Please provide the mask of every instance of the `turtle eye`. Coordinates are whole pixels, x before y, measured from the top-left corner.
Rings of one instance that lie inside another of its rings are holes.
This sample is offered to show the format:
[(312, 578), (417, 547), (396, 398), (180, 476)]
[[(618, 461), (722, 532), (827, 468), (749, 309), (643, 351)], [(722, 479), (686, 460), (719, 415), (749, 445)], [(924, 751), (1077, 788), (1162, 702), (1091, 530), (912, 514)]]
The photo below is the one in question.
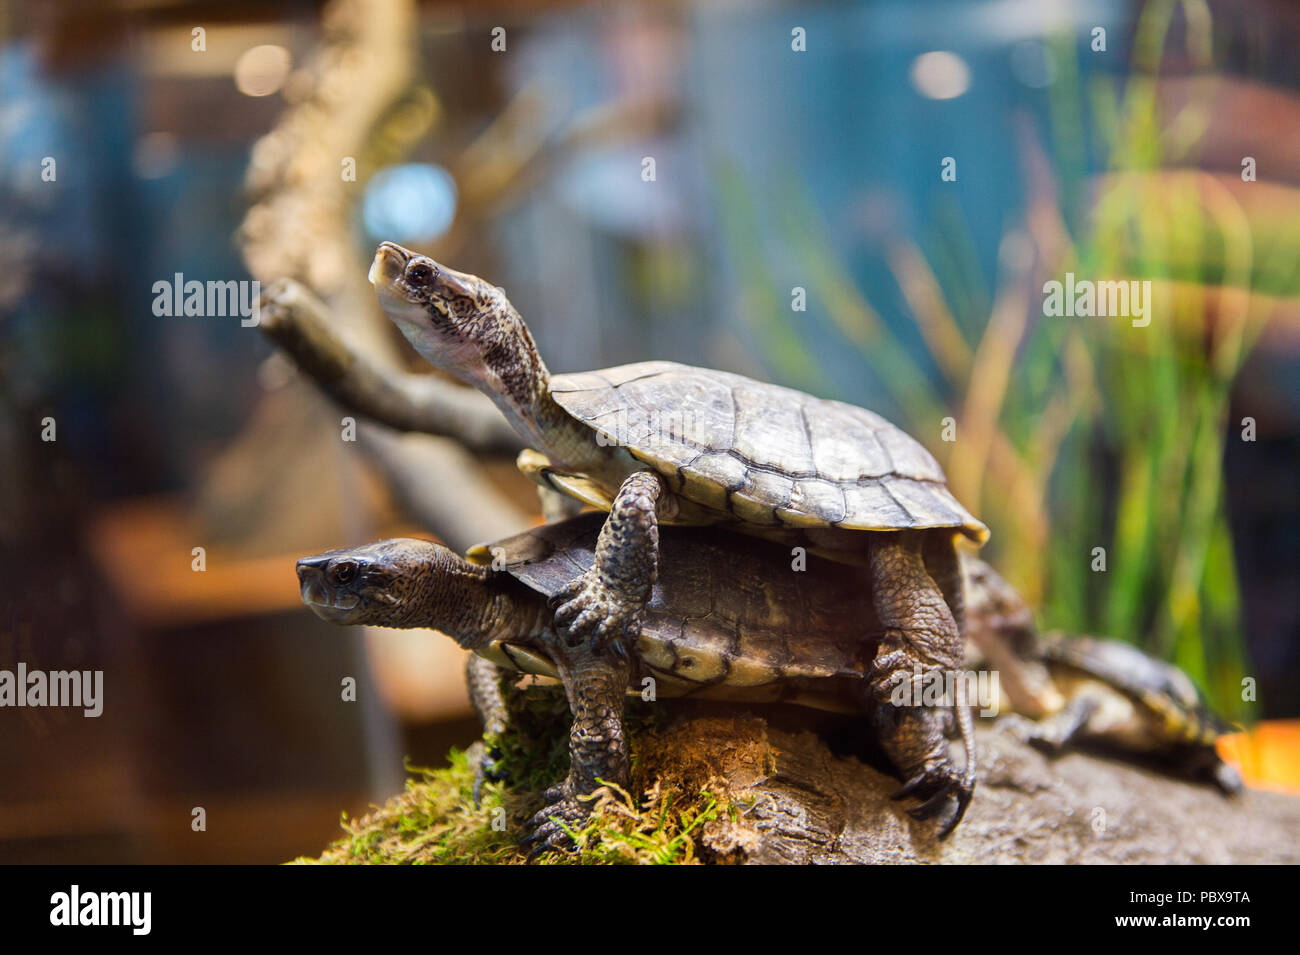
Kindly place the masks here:
[(434, 276), (434, 270), (427, 262), (415, 261), (406, 269), (406, 277), (408, 282), (417, 286), (426, 286), (431, 282)]
[(335, 584), (346, 584), (353, 580), (357, 575), (357, 565), (351, 561), (340, 561), (331, 567), (330, 574)]

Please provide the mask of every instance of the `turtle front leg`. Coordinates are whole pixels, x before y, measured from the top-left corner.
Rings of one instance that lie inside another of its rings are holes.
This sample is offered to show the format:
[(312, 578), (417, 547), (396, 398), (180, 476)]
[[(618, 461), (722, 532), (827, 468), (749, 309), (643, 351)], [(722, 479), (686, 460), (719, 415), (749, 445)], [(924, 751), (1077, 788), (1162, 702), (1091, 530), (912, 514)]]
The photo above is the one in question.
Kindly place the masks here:
[(635, 641), (657, 574), (659, 540), (656, 507), (664, 490), (662, 480), (653, 470), (641, 470), (627, 477), (618, 491), (597, 542), (595, 564), (550, 599), (555, 608), (555, 625), (569, 648), (585, 645), (594, 650), (607, 647), (624, 658)]
[(493, 741), (490, 746), (488, 741), (504, 732), (508, 723), (508, 712), (505, 681), (509, 678), (508, 671), (487, 659), (471, 653), (466, 663), (466, 680), (472, 706), (483, 726), (485, 739), (478, 740), (471, 748), (470, 758), (475, 768), (475, 780), (473, 788), (473, 799), (475, 806), (479, 804), (483, 783), (502, 781), (507, 776), (498, 764), (503, 754)]
[(1191, 760), (1188, 771), (1195, 778), (1205, 780), (1213, 784), (1226, 796), (1238, 796), (1244, 788), (1244, 781), (1236, 769), (1219, 758), (1213, 748), (1206, 748), (1198, 757)]
[(1059, 753), (1080, 736), (1086, 729), (1089, 721), (1101, 706), (1100, 701), (1089, 695), (1084, 694), (1076, 697), (1058, 711), (1037, 721), (1031, 720), (1017, 714), (1009, 714), (999, 721), (999, 726), (1024, 742), (1050, 753)]
[(942, 679), (959, 668), (963, 655), (963, 644), (957, 621), (940, 588), (925, 567), (922, 536), (912, 531), (878, 534), (872, 542), (870, 562), (874, 599), (883, 634), (868, 677), (881, 744), (903, 776), (904, 784), (894, 797), (915, 796), (923, 801), (909, 813), (916, 819), (931, 818), (942, 810), (950, 797), (956, 799), (956, 810), (938, 834), (942, 839), (959, 823), (974, 792), (974, 760), (959, 772), (949, 758), (946, 736), (947, 716), (943, 708), (922, 705), (922, 686), (913, 684), (910, 694), (900, 693), (919, 671), (923, 679)]
[(573, 718), (570, 737), (570, 768), (567, 778), (544, 793), (547, 805), (529, 820), (530, 835), (523, 842), (531, 848), (529, 860), (550, 849), (572, 848), (568, 830), (582, 825), (590, 811), (590, 797), (605, 781), (625, 787), (629, 784), (629, 759), (623, 724), (624, 704), (631, 668), (629, 661), (608, 648), (596, 649), (585, 646), (571, 648), (560, 646), (555, 653), (556, 664), (567, 695)]
[(658, 537), (656, 506), (664, 489), (658, 474), (648, 470), (634, 473), (623, 482), (600, 534), (593, 566), (552, 598), (557, 644), (552, 655), (565, 687), (573, 717), (570, 745), (571, 767), (567, 779), (544, 794), (548, 805), (529, 822), (535, 830), (526, 842), (534, 847), (529, 857), (570, 842), (565, 828), (581, 823), (589, 811), (589, 800), (582, 799), (600, 787), (599, 779), (625, 786), (628, 782), (628, 759), (622, 724), (625, 696), (631, 672), (630, 651), (635, 645), (657, 573)]

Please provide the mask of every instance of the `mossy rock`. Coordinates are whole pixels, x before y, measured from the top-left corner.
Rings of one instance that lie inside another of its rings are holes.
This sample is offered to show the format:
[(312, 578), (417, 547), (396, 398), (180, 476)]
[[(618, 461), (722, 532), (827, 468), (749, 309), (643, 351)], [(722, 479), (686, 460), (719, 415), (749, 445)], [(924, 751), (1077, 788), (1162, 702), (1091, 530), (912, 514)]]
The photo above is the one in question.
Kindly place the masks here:
[[(468, 751), (452, 750), (449, 768), (435, 769), (413, 767), (404, 792), (358, 820), (342, 820), (347, 835), (332, 843), (318, 859), (300, 858), (295, 862), (325, 864), (524, 864), (528, 852), (518, 844), (526, 834), (524, 822), (542, 807), (541, 793), (568, 772), (569, 711), (562, 693), (554, 686), (532, 686), (511, 695), (511, 729), (497, 738), (487, 737)], [(625, 725), (632, 740), (632, 792), (610, 785), (593, 796), (593, 813), (584, 828), (573, 832), (577, 853), (546, 853), (536, 861), (554, 864), (685, 864), (728, 861), (732, 846), (743, 844), (742, 802), (730, 797), (702, 747), (681, 747), (677, 732), (663, 720), (663, 708), (630, 701)], [(496, 749), (509, 782), (486, 783), (474, 804), (475, 764), (479, 748)]]
[[(868, 749), (864, 721), (829, 717), (790, 707), (754, 707), (676, 700), (665, 703), (629, 705), (627, 722), (633, 760), (632, 791), (602, 790), (589, 823), (577, 834), (578, 853), (543, 855), (538, 861), (552, 864), (671, 863), (1142, 863), (1147, 864), (1300, 863), (1300, 798), (1251, 790), (1233, 799), (1135, 762), (1079, 751), (1051, 758), (990, 725), (976, 726), (979, 761), (976, 796), (962, 825), (945, 842), (936, 841), (934, 823), (910, 819), (908, 802), (890, 799), (900, 782)], [(541, 805), (540, 793), (567, 771), (568, 710), (554, 687), (534, 687), (512, 698), (512, 731), (494, 741), (514, 782), (488, 784), (477, 808), (472, 797), (474, 777), (469, 754), (455, 752), (450, 768), (417, 771), (406, 792), (360, 820), (344, 821), (345, 835), (314, 861), (325, 863), (524, 863), (523, 824)]]

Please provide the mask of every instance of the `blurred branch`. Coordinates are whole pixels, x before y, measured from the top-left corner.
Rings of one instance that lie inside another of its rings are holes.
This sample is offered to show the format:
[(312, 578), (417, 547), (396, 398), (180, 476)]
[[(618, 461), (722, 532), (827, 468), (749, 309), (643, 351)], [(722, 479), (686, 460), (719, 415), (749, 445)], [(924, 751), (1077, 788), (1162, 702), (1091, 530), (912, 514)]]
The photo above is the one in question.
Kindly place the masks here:
[[(244, 186), (252, 202), (237, 235), (241, 252), (251, 274), (265, 285), (282, 276), (294, 277), (314, 290), (331, 306), (340, 326), (353, 333), (355, 345), (374, 355), (396, 358), (391, 329), (378, 310), (354, 239), (354, 211), (366, 182), (376, 169), (401, 155), (438, 120), (438, 103), (431, 92), (413, 88), (417, 78), (416, 49), (418, 14), (413, 0), (333, 0), (322, 12), (322, 44), (292, 77), (284, 95), (291, 105), (272, 128), (254, 144)], [(353, 175), (345, 175), (350, 161)]]
[(433, 377), (378, 366), (354, 347), (334, 322), (324, 304), (302, 285), (288, 278), (275, 281), (263, 294), (260, 330), (292, 359), (296, 366), (342, 407), (395, 429), (452, 437), (472, 450), (512, 455), (523, 447), (517, 435), (488, 399), (477, 392)]
[(369, 458), (378, 465), (399, 501), (418, 523), (433, 530), (449, 547), (462, 552), (476, 543), (500, 539), (519, 532), (533, 523), (530, 516), (518, 508), (484, 480), (482, 468), (474, 457), (454, 440), (415, 434), (400, 435), (379, 426), (363, 423), (358, 430), (359, 443)]
[[(436, 378), (399, 371), (397, 337), (379, 309), (356, 246), (355, 210), (366, 181), (377, 169), (400, 158), (437, 123), (441, 108), (434, 93), (417, 82), (418, 9), (413, 0), (332, 0), (321, 13), (321, 43), (285, 87), (289, 108), (254, 146), (245, 184), (252, 203), (237, 236), (247, 268), (265, 287), (262, 331), (327, 395), (348, 410), (404, 431), (421, 431), (450, 437), (476, 452), (512, 453), (519, 441), (484, 397)], [(454, 546), (522, 529), (530, 521), (488, 483), (470, 453), (449, 441), (414, 435), (403, 439), (364, 425), (358, 437), (419, 521)], [(207, 480), (197, 499), (210, 527), (229, 526), (231, 511), (250, 516), (280, 512), (297, 502), (287, 470), (299, 477), (318, 465), (312, 451), (337, 440), (337, 434), (291, 415), (263, 414), (224, 452), (222, 460), (263, 462), (256, 453), (265, 447), (284, 449), (289, 466), (252, 468), (254, 489)], [(304, 386), (266, 394), (261, 409), (305, 406)], [(362, 502), (347, 501), (354, 513)]]

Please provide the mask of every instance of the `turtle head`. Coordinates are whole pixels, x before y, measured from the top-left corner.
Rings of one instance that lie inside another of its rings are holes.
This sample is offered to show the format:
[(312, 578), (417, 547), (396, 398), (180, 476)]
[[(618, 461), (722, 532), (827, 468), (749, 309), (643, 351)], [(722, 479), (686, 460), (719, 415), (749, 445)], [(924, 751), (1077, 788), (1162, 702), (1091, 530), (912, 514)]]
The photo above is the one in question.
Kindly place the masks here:
[(321, 619), (344, 625), (368, 625), (396, 627), (422, 625), (408, 622), (418, 618), (441, 569), (457, 558), (445, 548), (431, 542), (411, 539), (389, 539), (360, 547), (336, 550), (298, 560), (297, 567), (301, 598)]
[(301, 598), (321, 619), (343, 625), (364, 625), (400, 628), (429, 628), (442, 631), (468, 649), (475, 649), (499, 631), (511, 633), (528, 629), (539, 612), (536, 600), (512, 601), (486, 567), (470, 563), (442, 545), (422, 540), (402, 538), (383, 540), (360, 547), (335, 550), (297, 561)]
[(533, 409), (539, 400), (545, 400), (547, 374), (531, 336), (503, 290), (478, 277), (455, 270), (391, 242), (381, 242), (368, 275), (384, 311), (413, 346), (429, 363), (490, 396), (525, 437), (533, 438), (536, 429)]

